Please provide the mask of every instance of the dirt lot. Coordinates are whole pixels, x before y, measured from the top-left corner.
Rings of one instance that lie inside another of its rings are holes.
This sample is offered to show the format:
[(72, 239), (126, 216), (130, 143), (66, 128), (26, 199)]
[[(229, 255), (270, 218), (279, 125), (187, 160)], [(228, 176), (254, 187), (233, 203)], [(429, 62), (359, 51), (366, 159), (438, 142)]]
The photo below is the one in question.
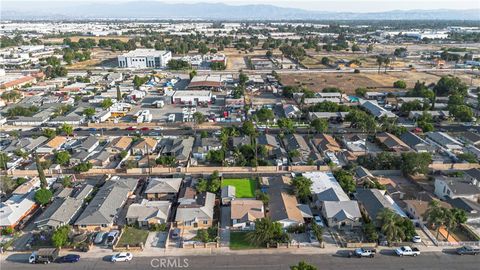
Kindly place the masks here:
[[(361, 73), (357, 74), (353, 73), (318, 73), (314, 74), (310, 73), (296, 74), (281, 74), (281, 80), (284, 85), (303, 85), (315, 91), (320, 91), (326, 87), (337, 87), (344, 90), (348, 94), (353, 94), (355, 89), (361, 87), (367, 87), (373, 90), (390, 91), (397, 91), (392, 86), (394, 81), (403, 80), (407, 82), (407, 87), (412, 88), (416, 81), (424, 81), (428, 84), (437, 82), (444, 73), (435, 74), (431, 73), (410, 71), (408, 72), (391, 72), (386, 74), (382, 73)], [(459, 77), (469, 85), (470, 85), (471, 76), (470, 75), (457, 72), (455, 75)], [(474, 80), (474, 84), (480, 82), (478, 78)]]
[(117, 63), (116, 58), (119, 54), (122, 54), (122, 52), (113, 52), (109, 50), (106, 50), (98, 48), (94, 48), (92, 51), (91, 59), (86, 61), (74, 63), (72, 65), (68, 66), (67, 65), (67, 69), (76, 69), (91, 68), (97, 66), (112, 67), (116, 67)]

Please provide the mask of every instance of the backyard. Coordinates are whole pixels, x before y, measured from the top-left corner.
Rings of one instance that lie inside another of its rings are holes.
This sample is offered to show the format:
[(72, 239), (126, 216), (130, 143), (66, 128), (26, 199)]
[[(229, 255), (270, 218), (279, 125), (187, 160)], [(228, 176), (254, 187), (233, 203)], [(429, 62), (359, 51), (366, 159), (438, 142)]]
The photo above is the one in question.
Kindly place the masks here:
[(263, 247), (250, 243), (247, 239), (247, 232), (230, 232), (230, 249), (234, 250), (251, 249), (256, 249), (263, 248)]
[(236, 190), (236, 197), (239, 198), (255, 198), (256, 182), (254, 179), (246, 178), (230, 178), (228, 179), (223, 179), (222, 182), (222, 187), (230, 185), (230, 186), (234, 186)]
[(139, 244), (140, 243), (145, 244), (146, 240), (148, 236), (148, 231), (134, 228), (132, 227), (126, 227), (117, 244), (117, 246), (122, 247), (127, 246), (125, 245), (134, 246), (138, 246)]

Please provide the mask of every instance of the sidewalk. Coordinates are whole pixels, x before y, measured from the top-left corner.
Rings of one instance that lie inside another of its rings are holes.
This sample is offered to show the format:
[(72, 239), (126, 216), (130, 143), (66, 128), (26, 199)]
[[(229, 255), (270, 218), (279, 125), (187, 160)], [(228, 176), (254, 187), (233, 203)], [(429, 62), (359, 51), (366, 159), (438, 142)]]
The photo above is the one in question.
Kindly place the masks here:
[[(339, 248), (332, 246), (327, 246), (324, 248), (313, 247), (289, 248), (280, 248), (240, 250), (231, 250), (227, 247), (213, 248), (200, 248), (194, 249), (172, 248), (168, 249), (160, 248), (150, 248), (140, 252), (131, 252), (137, 257), (173, 256), (196, 256), (219, 255), (237, 255), (260, 254), (268, 255), (291, 254), (335, 254), (353, 250), (353, 248)], [(94, 249), (93, 251), (87, 252), (72, 252), (67, 250), (61, 251), (61, 255), (70, 254), (78, 254), (84, 258), (102, 258), (118, 253), (107, 249)], [(446, 247), (425, 247), (423, 246), (419, 249), (423, 252), (441, 252)], [(13, 254), (30, 254), (30, 252), (10, 252), (2, 254), (1, 259), (2, 260)], [(385, 247), (377, 247), (377, 253), (381, 253), (383, 251), (391, 251), (395, 249), (395, 247)]]

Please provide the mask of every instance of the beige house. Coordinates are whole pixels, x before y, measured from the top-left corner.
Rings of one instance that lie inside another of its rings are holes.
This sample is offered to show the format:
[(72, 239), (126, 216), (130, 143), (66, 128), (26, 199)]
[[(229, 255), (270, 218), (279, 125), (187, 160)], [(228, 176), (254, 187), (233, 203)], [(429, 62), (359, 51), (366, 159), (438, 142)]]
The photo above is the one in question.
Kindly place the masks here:
[(248, 229), (254, 229), (255, 225), (255, 220), (265, 217), (265, 214), (263, 202), (259, 200), (247, 199), (236, 199), (231, 202), (231, 220), (233, 228)]
[(158, 142), (155, 138), (147, 137), (140, 140), (136, 143), (134, 145), (132, 148), (132, 153), (135, 155), (139, 155), (152, 154), (156, 149)]
[(167, 201), (149, 201), (144, 199), (139, 203), (134, 203), (129, 206), (126, 216), (126, 223), (130, 225), (137, 225), (141, 227), (149, 228), (151, 224), (163, 224), (167, 223), (171, 208), (171, 202)]
[(182, 178), (150, 178), (147, 186), (145, 190), (145, 195), (148, 200), (162, 200), (166, 201), (170, 200), (174, 200), (178, 193), (180, 189), (182, 182)]
[(128, 150), (128, 149), (132, 142), (133, 141), (131, 137), (123, 136), (122, 137), (118, 137), (112, 140), (108, 147), (106, 148), (108, 152), (112, 153), (113, 154), (119, 154), (120, 152), (124, 150)]
[(205, 192), (197, 195), (191, 199), (182, 199), (177, 209), (175, 220), (175, 226), (182, 229), (186, 229), (207, 228), (213, 226), (214, 216), (215, 194), (209, 192)]

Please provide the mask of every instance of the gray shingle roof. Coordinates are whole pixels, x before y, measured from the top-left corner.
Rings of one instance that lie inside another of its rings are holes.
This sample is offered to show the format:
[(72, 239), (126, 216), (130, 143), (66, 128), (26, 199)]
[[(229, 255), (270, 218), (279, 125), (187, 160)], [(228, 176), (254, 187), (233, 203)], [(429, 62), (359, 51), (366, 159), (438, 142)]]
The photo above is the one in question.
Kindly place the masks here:
[(146, 190), (145, 188), (145, 193), (177, 193), (179, 190), (182, 182), (182, 178), (151, 178), (148, 183)]
[(152, 201), (144, 200), (140, 203), (135, 203), (130, 205), (127, 212), (126, 217), (128, 219), (135, 219), (138, 221), (147, 221), (152, 218), (156, 218), (166, 222), (168, 218), (170, 212), (171, 206), (171, 202), (167, 201)]
[(113, 224), (118, 212), (126, 200), (128, 195), (135, 190), (138, 183), (138, 179), (126, 178), (118, 178), (107, 180), (105, 183), (99, 190), (93, 199), (77, 220), (74, 225), (92, 225)]
[(357, 201), (327, 201), (323, 203), (323, 207), (325, 208), (325, 212), (326, 218), (335, 218), (338, 222), (346, 219), (354, 219), (362, 217), (360, 211)]
[(199, 220), (209, 220), (213, 219), (214, 212), (215, 198), (215, 194), (208, 192), (206, 192), (199, 195), (198, 196), (195, 201), (189, 202), (191, 201), (181, 202), (177, 209), (175, 221), (178, 222), (190, 221)]

